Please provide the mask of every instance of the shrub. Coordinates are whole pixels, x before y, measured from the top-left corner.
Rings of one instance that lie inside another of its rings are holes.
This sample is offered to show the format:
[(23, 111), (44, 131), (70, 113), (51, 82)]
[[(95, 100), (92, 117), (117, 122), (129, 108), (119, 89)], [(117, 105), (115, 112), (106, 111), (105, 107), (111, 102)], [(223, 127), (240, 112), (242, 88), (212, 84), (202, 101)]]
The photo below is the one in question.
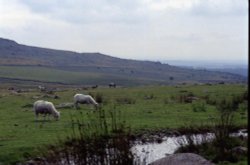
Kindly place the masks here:
[(104, 99), (103, 100), (103, 95), (101, 93), (97, 93), (95, 96), (95, 101), (96, 99), (97, 103), (101, 104), (99, 103), (103, 103)]
[(192, 110), (195, 112), (206, 112), (206, 107), (204, 102), (202, 101), (194, 101), (196, 102), (192, 103)]
[(216, 99), (210, 95), (206, 95), (205, 97), (204, 95), (204, 98), (207, 104), (212, 105), (216, 105), (217, 103)]

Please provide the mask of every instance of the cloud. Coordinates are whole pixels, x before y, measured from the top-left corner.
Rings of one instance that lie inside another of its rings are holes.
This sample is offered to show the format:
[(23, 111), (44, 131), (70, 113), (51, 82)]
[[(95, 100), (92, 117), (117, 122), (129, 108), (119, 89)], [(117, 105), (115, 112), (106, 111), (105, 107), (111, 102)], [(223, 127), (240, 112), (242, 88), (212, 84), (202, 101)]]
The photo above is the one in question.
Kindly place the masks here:
[(176, 15), (176, 12), (184, 14), (191, 14), (194, 16), (228, 16), (247, 15), (248, 8), (248, 4), (247, 0), (240, 0), (242, 1), (236, 0), (146, 0), (145, 3), (152, 11), (163, 12), (169, 13), (172, 12)]
[(240, 0), (242, 1), (234, 0), (203, 0), (205, 1), (200, 1), (200, 3), (196, 3), (194, 6), (192, 6), (191, 10), (190, 10), (192, 14), (202, 16), (211, 16), (215, 17), (222, 16), (236, 16), (247, 15), (248, 8), (248, 4), (247, 0)]
[(196, 58), (203, 59), (211, 57), (220, 59), (229, 58), (234, 59), (243, 58), (247, 59), (248, 29), (248, 4), (246, 0), (181, 0), (136, 0), (132, 1), (122, 0), (106, 0), (102, 1), (96, 0), (63, 0), (45, 0), (41, 1), (25, 0), (14, 0), (8, 1), (0, 0), (0, 36), (16, 40), (21, 43), (51, 48), (71, 50), (81, 52), (100, 52), (123, 58), (152, 59), (173, 59)]
[(116, 23), (117, 22), (122, 23), (120, 22), (136, 23), (140, 22), (145, 13), (139, 8), (139, 3), (136, 1), (116, 1), (112, 0), (108, 1), (90, 0), (83, 1), (79, 0), (71, 1), (70, 0), (58, 1), (60, 0), (50, 1), (49, 0), (41, 1), (23, 0), (22, 3), (28, 7), (32, 12), (49, 16), (52, 19), (57, 19), (73, 23), (93, 23), (112, 22)]

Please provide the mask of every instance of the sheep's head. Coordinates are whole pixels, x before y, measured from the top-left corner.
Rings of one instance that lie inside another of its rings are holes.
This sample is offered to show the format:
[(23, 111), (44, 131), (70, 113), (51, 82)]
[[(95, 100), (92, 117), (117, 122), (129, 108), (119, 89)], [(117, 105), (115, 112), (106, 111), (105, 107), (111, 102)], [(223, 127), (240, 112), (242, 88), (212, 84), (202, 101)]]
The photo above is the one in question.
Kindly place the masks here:
[(59, 120), (60, 116), (60, 112), (56, 112), (54, 116), (55, 119), (58, 120)]
[(99, 104), (97, 102), (95, 105), (94, 103), (95, 109), (96, 110), (98, 110)]

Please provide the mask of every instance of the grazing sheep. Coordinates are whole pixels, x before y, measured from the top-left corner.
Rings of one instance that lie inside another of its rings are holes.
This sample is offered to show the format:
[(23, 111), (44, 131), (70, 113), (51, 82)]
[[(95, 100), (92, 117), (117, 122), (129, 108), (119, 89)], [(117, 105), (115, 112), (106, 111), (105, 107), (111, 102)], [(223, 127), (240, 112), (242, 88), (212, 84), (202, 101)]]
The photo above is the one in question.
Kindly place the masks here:
[(39, 85), (38, 88), (40, 91), (41, 92), (45, 92), (46, 90), (47, 89), (43, 86)]
[(77, 94), (75, 95), (74, 96), (74, 104), (76, 108), (79, 108), (78, 103), (83, 104), (90, 104), (94, 105), (97, 110), (98, 104), (95, 100), (94, 100), (92, 96), (88, 95), (81, 94)]
[(116, 84), (113, 82), (112, 81), (109, 85), (109, 88), (114, 87), (112, 88), (116, 88)]
[(44, 121), (47, 114), (49, 116), (51, 115), (57, 120), (58, 120), (60, 116), (60, 112), (57, 111), (53, 104), (53, 103), (46, 101), (43, 100), (40, 100), (36, 101), (33, 105), (34, 113), (35, 111), (36, 120), (38, 119), (38, 115), (41, 114), (45, 115), (44, 116)]

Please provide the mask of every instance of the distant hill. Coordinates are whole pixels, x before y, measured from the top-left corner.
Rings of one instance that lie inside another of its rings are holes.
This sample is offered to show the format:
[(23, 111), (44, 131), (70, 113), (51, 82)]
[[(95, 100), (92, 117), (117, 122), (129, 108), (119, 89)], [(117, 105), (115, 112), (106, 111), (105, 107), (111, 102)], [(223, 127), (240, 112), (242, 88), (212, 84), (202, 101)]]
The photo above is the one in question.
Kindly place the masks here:
[(248, 68), (240, 67), (236, 68), (224, 68), (214, 69), (210, 69), (211, 71), (215, 71), (226, 72), (240, 75), (246, 77), (248, 77)]
[(240, 60), (225, 60), (221, 61), (215, 60), (206, 61), (200, 60), (192, 60), (194, 61), (188, 60), (169, 60), (167, 61), (162, 61), (171, 65), (187, 68), (200, 69), (206, 69), (211, 71), (215, 71), (226, 72), (240, 75), (246, 77), (248, 77), (248, 61)]
[(121, 59), (99, 53), (80, 53), (69, 51), (49, 49), (23, 45), (19, 44), (14, 41), (0, 38), (0, 79), (11, 81), (11, 79), (53, 82), (57, 82), (75, 84), (99, 84), (101, 85), (106, 84), (112, 81), (119, 83), (121, 85), (132, 85), (155, 84), (166, 84), (189, 83), (210, 83), (227, 82), (229, 83), (244, 82), (248, 80), (244, 77), (239, 75), (213, 71), (208, 71), (203, 69), (199, 70), (179, 67), (169, 65), (158, 62)]

